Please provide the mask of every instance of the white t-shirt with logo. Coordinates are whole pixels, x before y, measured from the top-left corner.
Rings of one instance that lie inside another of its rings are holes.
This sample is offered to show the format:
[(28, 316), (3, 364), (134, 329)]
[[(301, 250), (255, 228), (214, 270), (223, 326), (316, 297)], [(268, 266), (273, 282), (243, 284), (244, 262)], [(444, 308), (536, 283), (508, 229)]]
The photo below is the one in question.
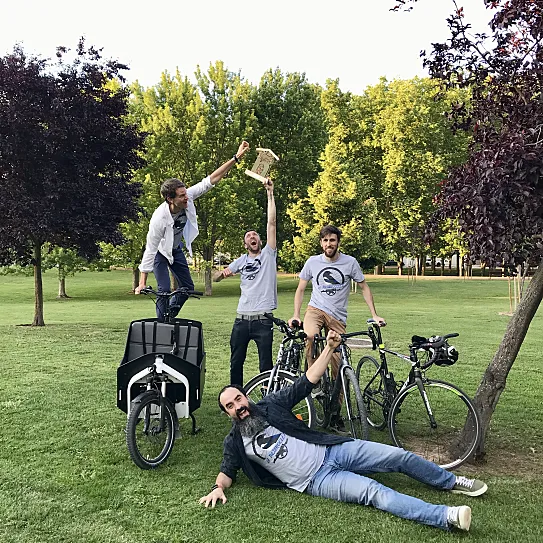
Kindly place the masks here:
[(276, 263), (277, 251), (266, 245), (257, 257), (252, 257), (247, 254), (243, 255), (230, 264), (228, 267), (232, 273), (241, 275), (241, 294), (238, 305), (237, 313), (247, 313), (268, 312), (274, 310), (277, 306), (277, 267)]
[(299, 275), (301, 279), (312, 282), (312, 293), (309, 303), (312, 307), (320, 309), (341, 322), (346, 323), (347, 317), (347, 307), (350, 290), (351, 279), (358, 283), (366, 279), (356, 259), (351, 256), (340, 253), (338, 259), (332, 262), (326, 260), (324, 254), (313, 256), (308, 259)]
[(174, 221), (173, 227), (174, 235), (173, 246), (173, 250), (177, 249), (183, 241), (183, 233), (187, 220), (186, 209), (182, 209), (177, 213), (171, 215)]
[(252, 437), (242, 437), (246, 454), (250, 460), (260, 465), (293, 490), (303, 492), (313, 477), (322, 465), (327, 446), (308, 443), (283, 433), (272, 426), (269, 426)]

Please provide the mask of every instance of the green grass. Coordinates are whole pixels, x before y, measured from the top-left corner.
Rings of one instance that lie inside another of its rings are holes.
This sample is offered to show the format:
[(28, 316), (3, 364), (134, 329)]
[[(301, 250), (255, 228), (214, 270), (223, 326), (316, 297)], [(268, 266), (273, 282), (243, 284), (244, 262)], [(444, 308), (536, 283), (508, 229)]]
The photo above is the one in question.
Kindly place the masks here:
[[(216, 285), (213, 297), (189, 301), (183, 313), (204, 323), (207, 358), (206, 388), (202, 407), (195, 413), (203, 432), (191, 437), (189, 421), (182, 421), (183, 434), (166, 464), (153, 472), (141, 471), (130, 461), (124, 440), (125, 414), (116, 408), (116, 368), (122, 356), (129, 320), (155, 315), (150, 300), (129, 294), (130, 276), (127, 272), (85, 273), (68, 280), (69, 300), (56, 300), (56, 280), (53, 274), (44, 274), (46, 328), (20, 326), (33, 320), (33, 282), (31, 278), (4, 277), (0, 289), (0, 357), (3, 377), (0, 391), (0, 541), (7, 543), (82, 542), (86, 543), (273, 542), (379, 541), (383, 542), (463, 540), (465, 534), (449, 534), (367, 508), (314, 498), (292, 492), (257, 489), (242, 475), (228, 494), (228, 504), (206, 511), (197, 501), (213, 484), (221, 459), (222, 439), (231, 424), (216, 406), (216, 394), (229, 378), (229, 336), (238, 297), (238, 282), (234, 279)], [(470, 541), (540, 541), (537, 525), (543, 508), (542, 442), (543, 437), (541, 353), (543, 349), (543, 320), (541, 310), (535, 317), (496, 410), (488, 443), (488, 462), (482, 466), (461, 468), (460, 473), (476, 473), (490, 484), (487, 496), (469, 500), (474, 516)], [(508, 320), (498, 312), (508, 311), (507, 282), (497, 280), (419, 279), (414, 285), (401, 278), (368, 276), (380, 315), (390, 323), (383, 333), (388, 347), (404, 351), (412, 334), (461, 333), (454, 341), (460, 353), (460, 361), (452, 367), (431, 369), (433, 376), (454, 382), (473, 395), (483, 372), (499, 344)], [(377, 477), (394, 488), (432, 502), (460, 505), (468, 500), (434, 490), (397, 474)], [(283, 276), (279, 283), (279, 317), (290, 318), (296, 280)], [(368, 315), (361, 295), (351, 297), (348, 330), (359, 328)], [(252, 344), (246, 366), (246, 381), (258, 371), (256, 348)], [(401, 362), (392, 364), (395, 375), (402, 379), (408, 370)], [(388, 443), (386, 433), (372, 436)]]

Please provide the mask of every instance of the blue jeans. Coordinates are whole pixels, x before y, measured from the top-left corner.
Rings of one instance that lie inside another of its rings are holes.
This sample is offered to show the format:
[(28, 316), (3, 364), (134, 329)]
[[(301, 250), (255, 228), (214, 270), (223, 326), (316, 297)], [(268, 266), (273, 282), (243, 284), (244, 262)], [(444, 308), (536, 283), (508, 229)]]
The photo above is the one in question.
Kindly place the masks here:
[(397, 516), (448, 530), (447, 517), (447, 506), (430, 504), (421, 500), (395, 491), (365, 476), (372, 473), (395, 472), (403, 473), (419, 481), (443, 490), (449, 490), (455, 485), (455, 475), (428, 461), (404, 449), (367, 441), (355, 440), (336, 445), (329, 446), (322, 465), (310, 482), (305, 491), (311, 495), (365, 505), (372, 505), (378, 509), (389, 512)]
[(248, 345), (251, 340), (254, 340), (257, 346), (259, 358), (259, 371), (263, 372), (271, 369), (273, 365), (272, 356), (273, 334), (273, 329), (271, 320), (263, 318), (256, 320), (249, 321), (236, 318), (232, 329), (230, 341), (231, 352), (230, 367), (230, 383), (243, 386), (243, 367), (246, 357)]
[[(158, 251), (155, 257), (153, 272), (157, 281), (158, 292), (171, 292), (171, 285), (169, 271), (171, 271), (180, 287), (185, 287), (193, 291), (194, 286), (184, 252), (181, 248), (173, 249), (173, 256), (174, 260), (172, 264)], [(175, 317), (188, 298), (188, 296), (177, 295), (170, 299), (170, 316)], [(164, 317), (167, 301), (163, 298), (158, 298), (156, 306), (157, 320), (164, 323)]]

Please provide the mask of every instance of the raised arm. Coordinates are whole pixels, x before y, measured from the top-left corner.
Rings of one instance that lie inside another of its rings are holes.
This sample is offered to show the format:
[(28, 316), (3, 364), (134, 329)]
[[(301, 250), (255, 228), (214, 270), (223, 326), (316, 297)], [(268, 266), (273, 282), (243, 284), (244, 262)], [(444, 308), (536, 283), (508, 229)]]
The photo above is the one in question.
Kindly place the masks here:
[(213, 185), (217, 184), (232, 168), (243, 156), (249, 149), (249, 145), (247, 141), (242, 141), (235, 155), (209, 175), (212, 186)]
[(300, 279), (295, 295), (294, 300), (294, 313), (292, 318), (288, 322), (289, 326), (292, 326), (292, 322), (296, 319), (299, 323), (301, 320), (300, 315), (305, 289), (309, 281), (302, 279)]
[(365, 281), (357, 283), (361, 290), (363, 296), (367, 305), (370, 310), (373, 319), (375, 320), (383, 326), (386, 325), (385, 319), (377, 315), (372, 294), (369, 286)]
[(341, 340), (341, 336), (337, 332), (330, 330), (327, 336), (327, 343), (320, 355), (306, 372), (306, 376), (309, 381), (314, 384), (317, 384), (329, 365), (333, 353), (335, 349), (339, 344)]
[(276, 206), (273, 193), (274, 187), (273, 182), (269, 178), (265, 186), (267, 193), (267, 203), (268, 201), (267, 210), (267, 245), (272, 249), (276, 250), (276, 231), (277, 227), (276, 214)]
[(221, 472), (217, 476), (215, 484), (212, 489), (210, 493), (199, 500), (199, 503), (204, 505), (207, 508), (211, 503), (211, 508), (214, 508), (218, 500), (221, 500), (223, 504), (226, 503), (227, 499), (224, 493), (224, 489), (229, 488), (232, 484), (232, 479), (225, 474)]

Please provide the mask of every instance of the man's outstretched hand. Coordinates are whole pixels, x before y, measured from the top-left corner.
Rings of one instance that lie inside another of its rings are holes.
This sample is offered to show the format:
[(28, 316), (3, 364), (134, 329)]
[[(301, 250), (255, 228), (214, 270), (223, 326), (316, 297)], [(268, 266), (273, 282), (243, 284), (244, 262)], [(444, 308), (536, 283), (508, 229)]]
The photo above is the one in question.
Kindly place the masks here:
[(211, 492), (207, 495), (203, 497), (199, 500), (199, 503), (204, 505), (207, 509), (211, 504), (211, 508), (214, 508), (218, 500), (221, 500), (224, 505), (226, 503), (227, 499), (222, 488), (218, 487)]

